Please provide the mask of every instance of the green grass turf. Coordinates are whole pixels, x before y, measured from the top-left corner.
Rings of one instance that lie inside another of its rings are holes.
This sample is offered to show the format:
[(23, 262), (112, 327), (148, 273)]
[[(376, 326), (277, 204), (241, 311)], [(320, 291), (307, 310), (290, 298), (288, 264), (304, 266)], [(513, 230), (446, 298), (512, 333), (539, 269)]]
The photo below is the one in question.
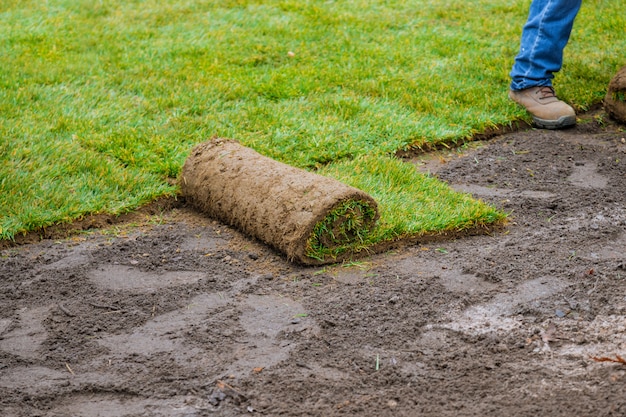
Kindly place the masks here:
[[(0, 238), (9, 239), (17, 234), (95, 213), (124, 213), (163, 195), (175, 195), (178, 189), (172, 184), (192, 146), (213, 136), (231, 137), (269, 157), (340, 179), (371, 193), (381, 204), (381, 225), (368, 240), (373, 243), (416, 234), (462, 229), (501, 220), (504, 215), (488, 205), (452, 190), (391, 156), (397, 151), (460, 142), (485, 129), (529, 117), (506, 98), (508, 76), (530, 1), (483, 0), (455, 1), (321, 1), (279, 0), (257, 1), (58, 0), (36, 1), (0, 0)], [(582, 110), (602, 100), (611, 76), (624, 64), (626, 4), (619, 0), (585, 1), (566, 52), (565, 66), (555, 83), (560, 96)]]

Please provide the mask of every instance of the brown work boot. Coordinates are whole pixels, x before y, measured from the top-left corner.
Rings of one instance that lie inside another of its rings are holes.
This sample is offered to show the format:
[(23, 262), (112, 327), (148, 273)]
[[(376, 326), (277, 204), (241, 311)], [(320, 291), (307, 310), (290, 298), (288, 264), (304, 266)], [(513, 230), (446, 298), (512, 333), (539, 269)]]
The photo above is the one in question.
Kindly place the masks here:
[(538, 127), (548, 129), (558, 129), (575, 125), (576, 123), (576, 115), (574, 109), (570, 106), (557, 98), (554, 88), (550, 86), (539, 86), (517, 91), (509, 90), (509, 98), (524, 107), (533, 117), (535, 123)]

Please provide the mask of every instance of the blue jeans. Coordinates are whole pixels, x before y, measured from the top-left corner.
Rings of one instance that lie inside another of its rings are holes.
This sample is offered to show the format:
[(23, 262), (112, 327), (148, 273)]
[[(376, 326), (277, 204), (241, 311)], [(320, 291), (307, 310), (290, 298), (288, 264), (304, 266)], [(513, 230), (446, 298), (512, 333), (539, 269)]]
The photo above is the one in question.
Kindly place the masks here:
[(510, 73), (512, 90), (520, 90), (537, 86), (551, 86), (554, 73), (562, 69), (563, 51), (569, 39), (575, 18), (581, 6), (582, 0), (533, 0), (530, 7), (528, 19), (523, 29), (521, 38), (520, 49)]

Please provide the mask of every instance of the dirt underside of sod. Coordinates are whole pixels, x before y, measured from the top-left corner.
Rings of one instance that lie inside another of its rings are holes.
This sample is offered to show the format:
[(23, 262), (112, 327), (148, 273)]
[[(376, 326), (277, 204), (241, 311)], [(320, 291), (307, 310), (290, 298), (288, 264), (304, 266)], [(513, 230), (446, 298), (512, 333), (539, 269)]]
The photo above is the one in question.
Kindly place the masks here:
[(563, 131), (524, 130), (498, 136), (465, 153), (453, 151), (414, 161), (417, 167), (510, 213), (510, 223), (504, 230), (485, 235), (410, 244), (348, 264), (307, 268), (290, 263), (282, 255), (224, 225), (170, 200), (121, 219), (87, 218), (81, 227), (111, 225), (106, 229), (59, 239), (64, 230), (46, 230), (50, 238), (0, 250), (0, 415), (15, 416), (171, 416), (238, 415), (483, 416), (597, 416), (626, 414), (626, 365), (615, 362), (626, 355), (626, 133), (600, 111), (585, 115), (577, 127)]

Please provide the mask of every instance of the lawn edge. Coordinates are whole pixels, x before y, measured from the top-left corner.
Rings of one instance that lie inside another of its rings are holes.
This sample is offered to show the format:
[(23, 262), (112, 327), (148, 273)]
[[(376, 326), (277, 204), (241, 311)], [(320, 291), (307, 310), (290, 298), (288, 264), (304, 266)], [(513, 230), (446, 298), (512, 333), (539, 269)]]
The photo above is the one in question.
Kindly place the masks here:
[[(159, 197), (153, 201), (128, 212), (117, 215), (102, 213), (84, 216), (73, 221), (60, 223), (15, 235), (12, 239), (0, 239), (0, 250), (6, 249), (39, 242), (46, 240), (60, 240), (69, 238), (88, 231), (97, 231), (116, 225), (145, 222), (146, 217), (167, 213), (175, 209), (187, 207), (184, 197), (179, 195)], [(504, 219), (490, 224), (483, 224), (460, 230), (439, 231), (414, 235), (401, 236), (395, 239), (374, 244), (356, 252), (348, 251), (334, 259), (332, 263), (336, 263), (357, 259), (416, 244), (429, 244), (443, 242), (476, 235), (488, 235), (502, 231), (506, 228), (508, 216)], [(396, 152), (395, 156), (401, 159), (408, 159), (428, 153), (443, 149), (457, 149), (470, 142), (483, 141), (488, 141), (506, 134), (532, 129), (532, 125), (523, 120), (515, 120), (508, 123), (490, 128), (469, 138), (461, 139), (448, 146), (441, 144)], [(578, 118), (588, 123), (592, 122), (598, 124), (597, 128), (603, 128), (595, 118), (604, 114), (602, 101), (591, 106), (586, 111), (576, 114)]]

